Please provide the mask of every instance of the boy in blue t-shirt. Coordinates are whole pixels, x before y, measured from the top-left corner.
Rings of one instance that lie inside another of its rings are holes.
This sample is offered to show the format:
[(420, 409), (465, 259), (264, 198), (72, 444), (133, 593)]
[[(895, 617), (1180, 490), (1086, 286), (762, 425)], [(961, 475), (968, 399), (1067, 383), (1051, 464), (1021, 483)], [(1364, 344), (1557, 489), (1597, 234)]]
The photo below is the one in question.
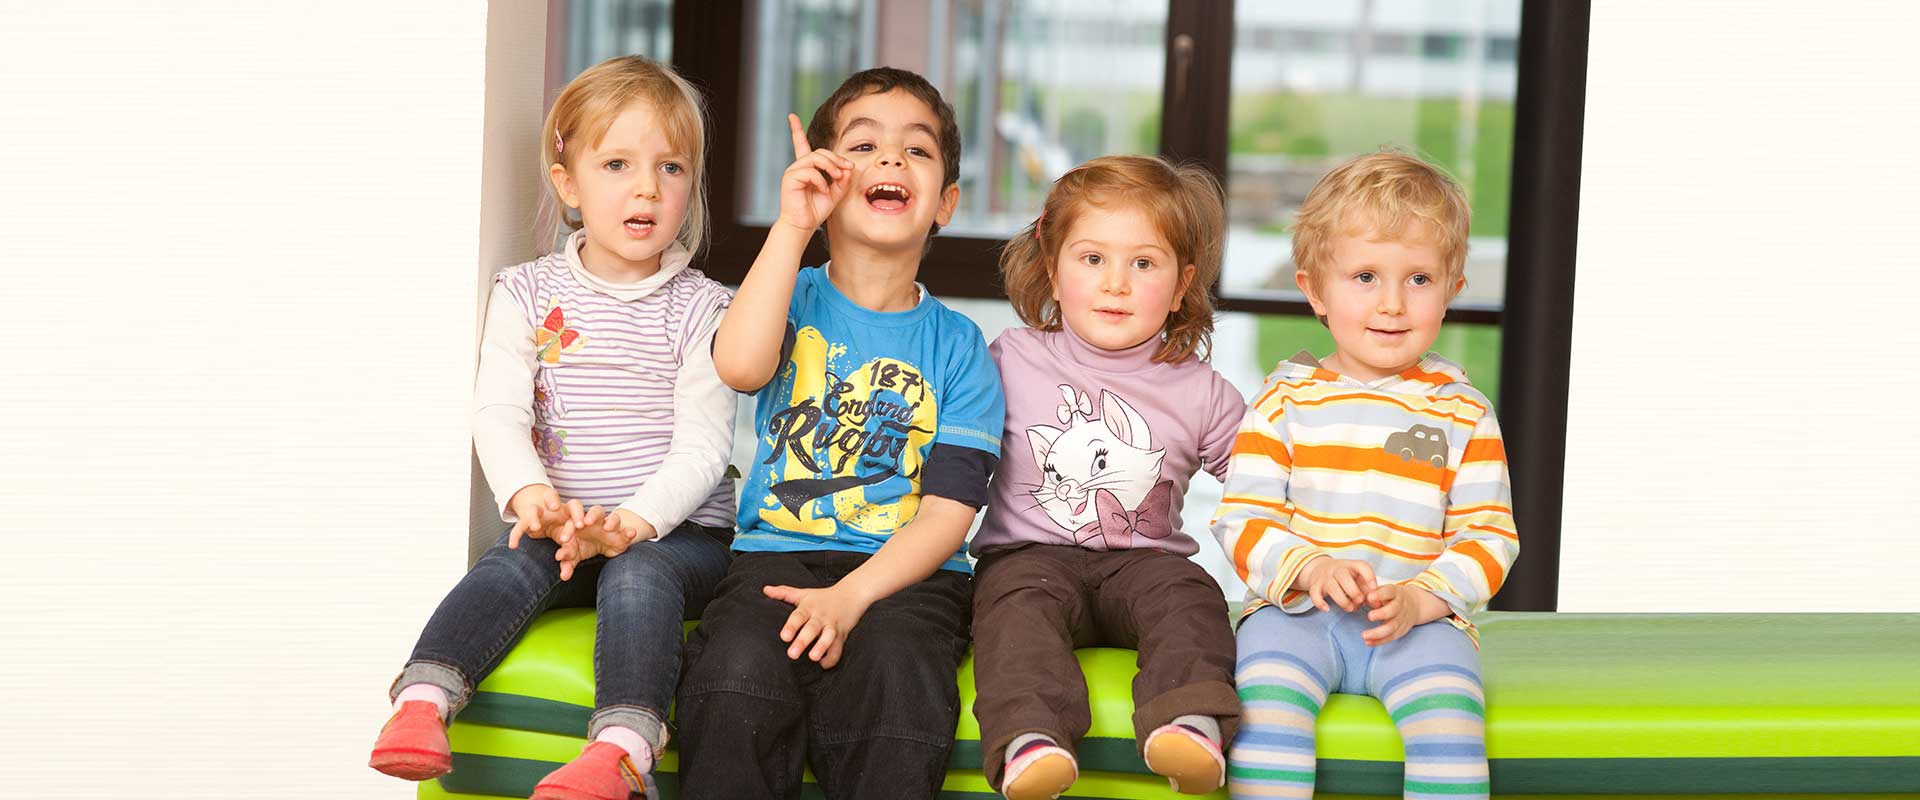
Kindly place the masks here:
[[(915, 278), (930, 235), (951, 218), (958, 200), (959, 135), (951, 107), (920, 75), (881, 67), (850, 76), (818, 109), (806, 133), (789, 117), (797, 159), (781, 178), (781, 212), (715, 337), (716, 371), (735, 390), (756, 393), (756, 451), (739, 508), (736, 558), (690, 641), (678, 704), (684, 798), (798, 797), (802, 768), (809, 765), (829, 797), (932, 798), (942, 784), (958, 716), (956, 670), (968, 644), (970, 583), (963, 543), (998, 457), (1005, 401), (982, 335), (973, 323), (926, 294)], [(803, 248), (823, 224), (829, 240), (829, 264), (801, 270)]]

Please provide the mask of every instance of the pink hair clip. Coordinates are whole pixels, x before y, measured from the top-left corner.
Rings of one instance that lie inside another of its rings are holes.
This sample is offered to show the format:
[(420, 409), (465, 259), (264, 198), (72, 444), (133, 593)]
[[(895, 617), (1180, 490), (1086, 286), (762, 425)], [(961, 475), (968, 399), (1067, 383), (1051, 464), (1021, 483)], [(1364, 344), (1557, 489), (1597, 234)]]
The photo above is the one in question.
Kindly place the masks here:
[(563, 155), (564, 149), (564, 141), (557, 126), (556, 125), (555, 134), (555, 144), (556, 156)]

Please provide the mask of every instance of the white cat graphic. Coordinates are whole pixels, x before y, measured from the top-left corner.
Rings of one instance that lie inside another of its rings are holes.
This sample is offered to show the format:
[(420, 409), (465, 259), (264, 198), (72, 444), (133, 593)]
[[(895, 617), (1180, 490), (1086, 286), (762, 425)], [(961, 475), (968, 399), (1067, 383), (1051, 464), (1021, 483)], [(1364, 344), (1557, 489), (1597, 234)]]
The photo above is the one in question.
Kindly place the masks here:
[(1135, 534), (1157, 539), (1169, 536), (1167, 513), (1172, 483), (1159, 480), (1165, 449), (1154, 449), (1146, 420), (1124, 400), (1110, 391), (1101, 390), (1101, 417), (1092, 419), (1090, 399), (1070, 385), (1059, 385), (1064, 402), (1055, 413), (1065, 429), (1040, 424), (1025, 429), (1033, 455), (1042, 473), (1042, 483), (1031, 493), (1051, 520), (1084, 544), (1126, 547)]

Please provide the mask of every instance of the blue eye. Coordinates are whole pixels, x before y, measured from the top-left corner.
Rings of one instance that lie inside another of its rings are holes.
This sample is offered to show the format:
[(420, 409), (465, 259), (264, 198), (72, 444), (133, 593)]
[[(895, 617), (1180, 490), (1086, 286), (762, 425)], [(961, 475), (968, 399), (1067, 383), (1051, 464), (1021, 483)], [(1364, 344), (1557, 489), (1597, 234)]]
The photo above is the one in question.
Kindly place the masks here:
[(1354, 279), (1359, 282), (1365, 284), (1370, 284), (1375, 282), (1375, 275), (1371, 272), (1361, 272), (1356, 275)]
[(685, 170), (679, 163), (669, 162), (662, 165), (662, 169), (669, 175), (679, 175)]
[(621, 159), (615, 159), (607, 162), (605, 166), (609, 171), (620, 171), (626, 168), (626, 162)]
[(1415, 286), (1424, 286), (1432, 283), (1432, 279), (1428, 276), (1424, 274), (1416, 274), (1410, 279)]

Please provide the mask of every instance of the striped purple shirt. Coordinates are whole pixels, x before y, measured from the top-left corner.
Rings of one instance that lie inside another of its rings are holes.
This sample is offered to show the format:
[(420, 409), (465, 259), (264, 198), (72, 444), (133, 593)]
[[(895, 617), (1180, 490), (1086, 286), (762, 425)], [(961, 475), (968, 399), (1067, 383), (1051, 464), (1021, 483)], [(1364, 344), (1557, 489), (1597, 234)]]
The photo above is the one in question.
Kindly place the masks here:
[[(729, 302), (728, 289), (694, 269), (683, 270), (643, 297), (626, 302), (579, 283), (562, 254), (555, 254), (500, 272), (495, 278), (525, 315), (533, 330), (537, 367), (533, 395), (532, 443), (552, 485), (563, 497), (611, 509), (626, 502), (656, 473), (669, 452), (674, 426), (675, 380), (690, 348), (708, 345), (694, 334), (714, 320)], [(710, 526), (731, 526), (734, 506), (732, 483), (723, 476), (687, 520)]]

